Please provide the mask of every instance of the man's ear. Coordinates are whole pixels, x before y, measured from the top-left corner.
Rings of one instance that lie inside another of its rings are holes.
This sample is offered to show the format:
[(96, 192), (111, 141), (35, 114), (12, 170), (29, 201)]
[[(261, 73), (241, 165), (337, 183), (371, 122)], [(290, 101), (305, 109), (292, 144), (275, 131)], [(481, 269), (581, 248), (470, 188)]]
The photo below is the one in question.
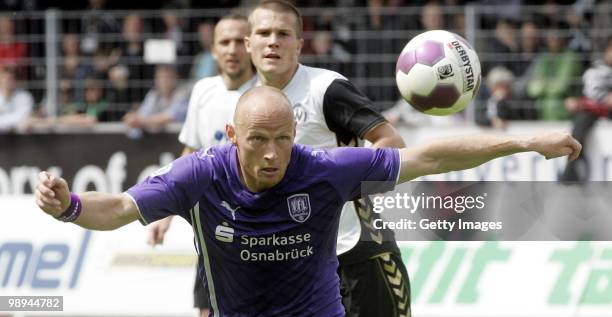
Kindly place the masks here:
[(245, 36), (244, 38), (244, 42), (245, 48), (248, 54), (249, 53), (250, 55), (251, 51), (251, 45), (249, 36)]
[(297, 48), (297, 52), (296, 52), (298, 56), (298, 58), (300, 54), (304, 44), (304, 40), (302, 37), (299, 41), (299, 44)]
[(219, 62), (219, 58), (218, 53), (216, 49), (214, 43), (211, 49), (211, 54), (215, 62)]
[(237, 138), (235, 128), (230, 124), (226, 124), (226, 133), (229, 140), (235, 145), (237, 145)]

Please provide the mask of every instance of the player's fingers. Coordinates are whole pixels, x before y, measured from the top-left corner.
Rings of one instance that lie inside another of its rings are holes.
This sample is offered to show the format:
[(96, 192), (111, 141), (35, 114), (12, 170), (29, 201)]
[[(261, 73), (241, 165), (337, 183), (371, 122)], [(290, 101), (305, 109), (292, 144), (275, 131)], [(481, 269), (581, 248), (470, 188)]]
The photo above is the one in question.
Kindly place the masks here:
[(154, 246), (157, 244), (156, 241), (156, 230), (154, 229), (152, 229), (148, 231), (147, 244), (151, 245), (149, 246)]
[(567, 156), (571, 155), (574, 151), (571, 147), (567, 146), (562, 148), (559, 154), (559, 156)]
[(59, 208), (60, 206), (61, 208), (61, 203), (58, 199), (50, 197), (46, 195), (40, 195), (39, 198), (41, 201), (50, 206)]
[(149, 233), (147, 237), (147, 244), (151, 246), (155, 246), (154, 238), (153, 234)]
[(552, 150), (552, 151), (545, 155), (545, 157), (547, 160), (569, 155), (574, 151), (569, 147), (566, 146), (561, 148), (556, 148)]
[(568, 158), (569, 161), (573, 161), (577, 159), (579, 157), (581, 149), (579, 148), (572, 148), (572, 152)]
[(49, 179), (49, 173), (45, 171), (41, 171), (38, 175), (39, 181), (45, 181)]
[(42, 183), (39, 183), (37, 187), (37, 191), (40, 192), (41, 195), (46, 195), (50, 197), (55, 197), (55, 192), (46, 185), (45, 184), (41, 182)]
[(161, 230), (159, 230), (157, 235), (157, 239), (156, 240), (157, 244), (162, 245), (164, 241), (164, 239), (165, 233)]
[(51, 206), (46, 203), (40, 199), (40, 197), (39, 196), (36, 200), (37, 205), (45, 212), (54, 216), (60, 213), (59, 207), (57, 207)]
[(39, 179), (39, 183), (44, 185), (50, 188), (51, 186), (52, 188), (52, 184), (50, 180), (50, 175), (48, 172), (44, 171), (43, 171), (39, 173), (38, 178)]
[(572, 138), (570, 142), (570, 145), (574, 151), (569, 158), (570, 161), (577, 159), (581, 152), (582, 148), (582, 146), (576, 139)]
[(51, 174), (49, 174), (49, 186), (52, 188), (58, 184), (58, 178), (55, 176)]

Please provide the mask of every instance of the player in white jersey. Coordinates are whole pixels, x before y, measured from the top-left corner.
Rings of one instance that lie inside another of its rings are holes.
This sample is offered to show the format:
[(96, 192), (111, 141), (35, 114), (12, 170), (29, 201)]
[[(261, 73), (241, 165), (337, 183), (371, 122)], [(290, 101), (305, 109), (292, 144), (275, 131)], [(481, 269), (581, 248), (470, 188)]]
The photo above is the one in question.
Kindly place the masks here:
[(229, 88), (224, 81), (222, 75), (200, 79), (194, 86), (190, 99), (190, 103), (186, 119), (179, 136), (179, 141), (186, 146), (184, 152), (189, 153), (193, 152), (198, 149), (212, 146), (227, 142), (227, 138), (225, 134), (225, 124), (231, 122), (238, 99), (245, 91), (254, 86), (257, 77), (253, 76), (236, 88)]
[[(244, 40), (258, 74), (259, 84), (279, 88), (286, 94), (292, 105), (297, 124), (296, 142), (320, 148), (328, 148), (340, 146), (358, 146), (366, 139), (375, 147), (405, 147), (402, 138), (380, 114), (373, 110), (372, 102), (366, 97), (343, 76), (333, 71), (300, 65), (298, 61), (303, 42), (302, 35), (302, 20), (299, 11), (290, 3), (280, 0), (270, 0), (261, 2), (249, 16), (250, 35)], [(340, 264), (339, 273), (342, 283), (342, 294), (347, 316), (410, 316), (410, 290), (408, 276), (392, 232), (388, 230), (376, 230), (372, 224), (377, 215), (361, 200), (347, 203), (341, 215), (337, 250)]]
[[(199, 80), (194, 86), (190, 98), (187, 117), (179, 136), (179, 141), (185, 145), (183, 156), (200, 149), (228, 142), (224, 126), (232, 121), (236, 104), (239, 98), (245, 91), (254, 86), (256, 80), (249, 56), (244, 47), (244, 38), (248, 33), (248, 27), (246, 18), (240, 15), (232, 14), (222, 18), (215, 26), (212, 53), (218, 67), (220, 75)], [(162, 243), (172, 218), (169, 217), (150, 225), (148, 243), (154, 245)], [(208, 295), (197, 275), (194, 290), (194, 306), (200, 310), (200, 316), (208, 316)]]

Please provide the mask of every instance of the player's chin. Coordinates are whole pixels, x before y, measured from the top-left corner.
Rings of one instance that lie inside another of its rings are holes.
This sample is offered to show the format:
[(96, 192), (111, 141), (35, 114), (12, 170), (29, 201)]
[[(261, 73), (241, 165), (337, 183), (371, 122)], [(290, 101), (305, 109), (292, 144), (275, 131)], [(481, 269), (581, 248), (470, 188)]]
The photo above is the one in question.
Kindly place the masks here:
[(282, 174), (279, 168), (274, 170), (260, 170), (258, 174), (262, 182), (269, 186), (273, 186), (280, 182), (282, 178)]
[(280, 73), (282, 70), (282, 66), (276, 63), (272, 63), (264, 61), (259, 69), (265, 73)]

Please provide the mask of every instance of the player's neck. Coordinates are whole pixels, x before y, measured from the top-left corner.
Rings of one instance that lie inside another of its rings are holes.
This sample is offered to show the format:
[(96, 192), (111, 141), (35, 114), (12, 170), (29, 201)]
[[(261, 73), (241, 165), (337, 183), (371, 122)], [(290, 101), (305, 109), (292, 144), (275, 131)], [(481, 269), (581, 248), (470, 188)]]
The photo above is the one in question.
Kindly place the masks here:
[(242, 85), (252, 78), (253, 74), (253, 72), (249, 70), (249, 71), (244, 72), (244, 73), (241, 77), (237, 78), (232, 78), (230, 77), (226, 74), (222, 73), (221, 76), (224, 84), (228, 90), (235, 90), (239, 89)]
[(268, 86), (274, 87), (283, 90), (291, 80), (299, 68), (299, 64), (296, 64), (294, 68), (290, 71), (280, 74), (265, 74), (261, 72), (258, 72), (259, 78), (263, 85)]

